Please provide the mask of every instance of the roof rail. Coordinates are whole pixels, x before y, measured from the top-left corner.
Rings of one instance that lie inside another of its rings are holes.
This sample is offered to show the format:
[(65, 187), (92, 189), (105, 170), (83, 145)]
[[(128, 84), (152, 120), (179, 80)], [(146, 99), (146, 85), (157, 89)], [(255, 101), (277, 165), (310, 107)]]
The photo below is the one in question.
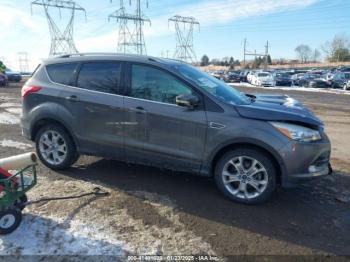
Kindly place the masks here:
[(82, 53), (66, 54), (60, 55), (55, 57), (58, 58), (67, 58), (77, 56), (111, 56), (124, 56), (122, 55), (129, 56), (142, 56), (138, 54), (126, 54), (122, 53), (108, 52), (88, 52), (86, 53)]

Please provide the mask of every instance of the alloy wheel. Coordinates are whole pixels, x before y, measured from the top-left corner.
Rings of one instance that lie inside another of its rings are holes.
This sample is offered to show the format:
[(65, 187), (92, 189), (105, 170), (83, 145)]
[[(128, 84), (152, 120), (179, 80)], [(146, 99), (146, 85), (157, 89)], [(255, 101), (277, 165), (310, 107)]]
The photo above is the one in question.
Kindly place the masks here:
[(238, 156), (228, 161), (224, 166), (222, 173), (222, 177), (224, 185), (229, 192), (233, 195), (239, 198), (244, 199), (250, 199), (255, 198), (261, 195), (265, 190), (268, 184), (268, 175), (265, 167), (257, 160), (251, 157), (245, 156)]
[(39, 149), (41, 154), (45, 161), (52, 165), (58, 165), (62, 163), (66, 159), (67, 153), (67, 145), (65, 140), (62, 135), (61, 135), (57, 132), (52, 130), (48, 130), (41, 135), (39, 142)]

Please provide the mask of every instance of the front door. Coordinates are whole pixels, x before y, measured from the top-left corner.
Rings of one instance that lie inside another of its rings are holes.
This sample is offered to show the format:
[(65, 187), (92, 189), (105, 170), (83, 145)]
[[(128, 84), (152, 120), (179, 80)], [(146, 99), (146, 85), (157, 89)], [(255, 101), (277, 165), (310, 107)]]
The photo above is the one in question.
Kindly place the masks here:
[(126, 112), (124, 125), (125, 135), (125, 144), (126, 156), (128, 161), (161, 166), (161, 167), (179, 170), (194, 171), (199, 171), (201, 166), (205, 144), (207, 125), (206, 114), (202, 107), (195, 109), (177, 106), (175, 102), (176, 96), (183, 94), (195, 93), (191, 88), (179, 79), (166, 71), (152, 66), (140, 64), (133, 64), (131, 67), (131, 76), (130, 87), (127, 95), (124, 99), (124, 104)]

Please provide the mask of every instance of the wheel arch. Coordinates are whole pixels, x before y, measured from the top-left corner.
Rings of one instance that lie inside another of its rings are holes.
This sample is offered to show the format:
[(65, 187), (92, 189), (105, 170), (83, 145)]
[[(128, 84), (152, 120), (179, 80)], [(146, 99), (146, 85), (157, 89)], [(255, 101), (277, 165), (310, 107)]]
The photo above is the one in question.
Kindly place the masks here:
[(211, 175), (213, 175), (216, 166), (220, 158), (226, 153), (231, 150), (239, 148), (248, 148), (256, 150), (268, 155), (271, 159), (276, 169), (277, 173), (277, 183), (282, 185), (284, 174), (286, 173), (283, 161), (276, 151), (270, 146), (260, 141), (255, 141), (249, 140), (244, 140), (232, 141), (221, 146), (217, 149), (210, 159), (210, 165), (209, 170)]
[(31, 128), (30, 137), (31, 135), (31, 140), (34, 141), (39, 130), (43, 127), (47, 125), (54, 124), (58, 125), (64, 129), (72, 139), (73, 142), (77, 149), (78, 149), (79, 144), (78, 146), (77, 140), (74, 136), (73, 133), (66, 123), (65, 123), (62, 121), (55, 118), (48, 117), (44, 117), (36, 120)]

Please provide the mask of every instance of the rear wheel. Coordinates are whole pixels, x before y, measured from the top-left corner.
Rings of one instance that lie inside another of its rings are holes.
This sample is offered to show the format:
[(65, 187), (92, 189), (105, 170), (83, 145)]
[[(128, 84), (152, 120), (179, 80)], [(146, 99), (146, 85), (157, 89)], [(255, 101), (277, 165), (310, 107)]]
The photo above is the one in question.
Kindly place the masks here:
[(215, 171), (215, 180), (218, 187), (225, 196), (234, 201), (247, 204), (255, 204), (265, 202), (272, 194), (276, 188), (276, 171), (271, 159), (259, 151), (254, 149), (243, 148), (230, 151), (223, 156), (217, 163)]
[(13, 208), (1, 211), (0, 212), (0, 234), (8, 234), (12, 232), (20, 225), (22, 218), (22, 214), (20, 210), (16, 208)]
[(64, 128), (59, 125), (55, 124), (49, 124), (49, 125), (42, 127), (37, 134), (35, 139), (36, 145), (36, 150), (39, 157), (43, 164), (52, 169), (56, 170), (68, 168), (70, 166), (78, 159), (78, 154), (74, 143), (70, 135)]

